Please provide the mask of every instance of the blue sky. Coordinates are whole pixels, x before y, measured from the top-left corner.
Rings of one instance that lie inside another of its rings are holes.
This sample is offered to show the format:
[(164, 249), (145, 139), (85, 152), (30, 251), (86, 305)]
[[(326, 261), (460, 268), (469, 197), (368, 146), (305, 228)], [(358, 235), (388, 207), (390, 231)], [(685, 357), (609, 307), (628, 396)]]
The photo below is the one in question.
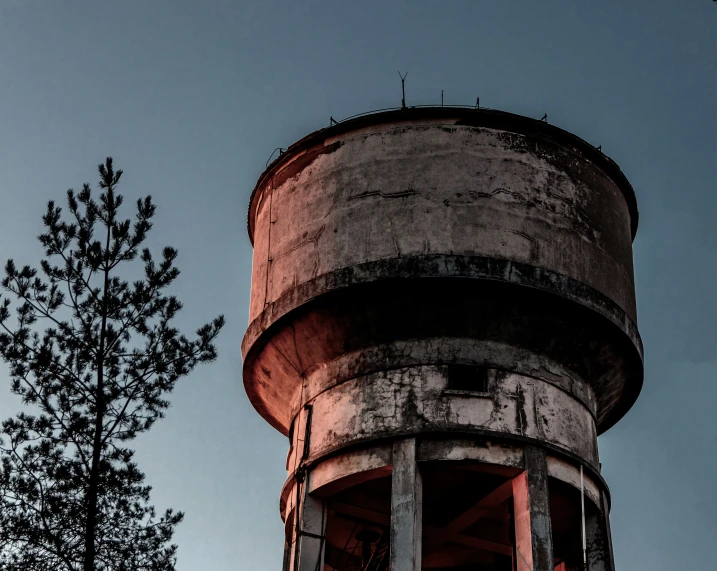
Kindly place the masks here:
[[(220, 359), (179, 383), (167, 418), (137, 441), (138, 459), (153, 487), (156, 506), (184, 509), (187, 518), (178, 530), (179, 570), (280, 569), (283, 539), (278, 507), (287, 443), (252, 410), (242, 388), (240, 344), (247, 322), (252, 251), (244, 228), (249, 195), (271, 152), (336, 119), (371, 109), (401, 105), (397, 69), (407, 73), (407, 104), (439, 103), (442, 88), (447, 104), (480, 104), (539, 118), (546, 112), (550, 122), (589, 140), (618, 162), (636, 189), (641, 218), (634, 247), (639, 318), (646, 354), (646, 381), (641, 398), (628, 416), (600, 439), (603, 470), (613, 494), (612, 528), (617, 568), (645, 571), (710, 568), (717, 521), (716, 475), (717, 355), (715, 284), (717, 276), (715, 213), (717, 206), (717, 5), (709, 0), (604, 2), (567, 0), (322, 2), (153, 0), (113, 2), (66, 0), (0, 0), (0, 258), (36, 264), (41, 215), (48, 199), (63, 200), (65, 189), (96, 181), (96, 165), (110, 154), (125, 172), (122, 189), (128, 200), (151, 193), (159, 207), (152, 243), (177, 246), (182, 273), (175, 291), (185, 304), (181, 322), (191, 330), (220, 312), (229, 320), (219, 342)], [(12, 414), (16, 406), (0, 377), (0, 414)]]

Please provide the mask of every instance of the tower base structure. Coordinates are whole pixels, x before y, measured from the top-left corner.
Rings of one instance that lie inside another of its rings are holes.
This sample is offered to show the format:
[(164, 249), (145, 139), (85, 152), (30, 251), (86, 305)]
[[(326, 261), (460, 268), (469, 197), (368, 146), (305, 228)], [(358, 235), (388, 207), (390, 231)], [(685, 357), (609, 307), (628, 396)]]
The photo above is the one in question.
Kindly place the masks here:
[(598, 471), (581, 463), (579, 459), (526, 440), (520, 444), (501, 443), (477, 435), (470, 438), (446, 435), (426, 437), (409, 437), (341, 453), (303, 470), (288, 480), (282, 493), (281, 510), (286, 524), (285, 571), (368, 570), (417, 571), (421, 569), (486, 569), (502, 571), (584, 570), (583, 560), (590, 571), (614, 571), (609, 522), (609, 491)]

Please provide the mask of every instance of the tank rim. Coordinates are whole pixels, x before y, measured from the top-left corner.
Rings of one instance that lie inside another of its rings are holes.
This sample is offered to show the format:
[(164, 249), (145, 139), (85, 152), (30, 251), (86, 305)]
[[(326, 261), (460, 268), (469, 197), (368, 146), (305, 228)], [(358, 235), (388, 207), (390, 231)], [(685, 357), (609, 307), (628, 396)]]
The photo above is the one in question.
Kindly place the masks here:
[(267, 179), (291, 158), (315, 144), (320, 140), (333, 137), (369, 126), (381, 124), (438, 119), (456, 119), (463, 125), (499, 129), (569, 146), (602, 169), (616, 184), (622, 193), (628, 207), (631, 223), (631, 236), (634, 241), (637, 230), (639, 216), (635, 192), (632, 186), (616, 162), (579, 136), (544, 121), (500, 110), (458, 106), (418, 106), (372, 111), (353, 116), (327, 127), (314, 131), (291, 145), (269, 164), (260, 176), (250, 196), (247, 220), (247, 230), (252, 247), (254, 243), (254, 220), (253, 211), (259, 190)]

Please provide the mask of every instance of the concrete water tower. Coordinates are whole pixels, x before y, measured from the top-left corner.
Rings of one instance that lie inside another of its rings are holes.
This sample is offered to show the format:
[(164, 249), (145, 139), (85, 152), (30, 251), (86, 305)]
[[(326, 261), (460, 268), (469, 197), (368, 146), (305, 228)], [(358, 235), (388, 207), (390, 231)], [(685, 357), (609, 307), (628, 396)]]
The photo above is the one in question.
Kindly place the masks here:
[(417, 571), (421, 569), (521, 571), (578, 570), (614, 570), (608, 517), (610, 494), (600, 471), (596, 437), (617, 422), (635, 402), (643, 381), (642, 347), (636, 324), (632, 250), (638, 215), (633, 189), (616, 164), (584, 140), (546, 123), (499, 111), (458, 108), (411, 108), (364, 115), (315, 132), (291, 146), (264, 171), (251, 197), (248, 225), (254, 247), (250, 324), (243, 342), (245, 388), (255, 408), (272, 426), (289, 437), (288, 476), (279, 503), (286, 530), (285, 571)]

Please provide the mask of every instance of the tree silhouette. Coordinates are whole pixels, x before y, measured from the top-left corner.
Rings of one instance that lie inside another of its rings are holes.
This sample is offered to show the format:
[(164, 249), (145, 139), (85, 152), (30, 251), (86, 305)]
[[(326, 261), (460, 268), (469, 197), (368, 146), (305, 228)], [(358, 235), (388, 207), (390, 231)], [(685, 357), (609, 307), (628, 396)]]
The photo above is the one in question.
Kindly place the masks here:
[[(134, 223), (118, 216), (124, 198), (115, 191), (123, 171), (114, 169), (111, 157), (99, 166), (101, 194), (97, 202), (86, 183), (80, 192), (67, 191), (68, 216), (51, 201), (43, 218), (44, 233), (38, 236), (47, 256), (40, 262), (40, 270), (7, 262), (2, 285), (7, 294), (0, 305), (0, 354), (9, 366), (13, 392), (21, 397), (26, 410), (2, 423), (0, 455), (0, 570), (47, 571), (174, 570), (177, 547), (169, 542), (183, 514), (169, 510), (159, 517), (149, 502), (150, 489), (126, 444), (161, 418), (169, 405), (167, 398), (178, 380), (199, 364), (216, 358), (214, 342), (224, 322), (222, 315), (198, 329), (192, 340), (173, 327), (173, 319), (183, 305), (165, 290), (177, 279), (176, 250), (166, 246), (157, 262), (143, 245), (156, 210), (149, 196), (138, 201)], [(142, 277), (131, 283), (122, 277), (133, 273)]]

